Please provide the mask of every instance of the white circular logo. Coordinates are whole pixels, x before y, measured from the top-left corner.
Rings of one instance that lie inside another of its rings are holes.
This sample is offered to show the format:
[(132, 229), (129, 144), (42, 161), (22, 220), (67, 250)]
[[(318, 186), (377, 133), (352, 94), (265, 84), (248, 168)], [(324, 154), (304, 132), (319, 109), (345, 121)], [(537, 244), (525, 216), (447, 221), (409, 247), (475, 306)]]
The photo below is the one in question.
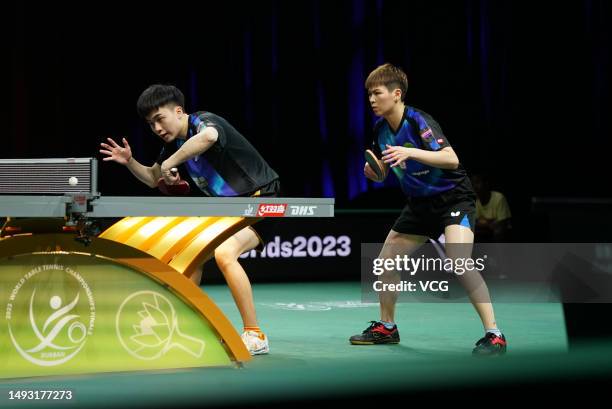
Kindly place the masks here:
[(20, 279), (12, 291), (7, 305), (6, 314), (9, 336), (15, 348), (27, 361), (40, 366), (55, 366), (65, 363), (77, 355), (93, 332), (95, 320), (95, 305), (90, 287), (78, 272), (69, 267), (58, 264), (46, 264), (34, 267)]

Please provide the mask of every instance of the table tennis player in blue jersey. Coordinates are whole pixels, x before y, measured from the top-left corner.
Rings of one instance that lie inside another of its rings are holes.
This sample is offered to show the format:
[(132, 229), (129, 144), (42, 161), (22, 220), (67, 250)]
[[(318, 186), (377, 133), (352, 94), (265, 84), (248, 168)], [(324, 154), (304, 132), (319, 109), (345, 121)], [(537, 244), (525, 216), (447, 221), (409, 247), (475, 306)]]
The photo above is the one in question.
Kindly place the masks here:
[[(150, 167), (140, 164), (133, 156), (127, 140), (123, 137), (122, 146), (109, 137), (107, 143), (102, 143), (100, 152), (105, 155), (104, 161), (114, 161), (127, 167), (136, 178), (153, 188), (164, 185), (169, 191), (181, 181), (180, 174), (189, 175), (189, 183), (199, 195), (219, 197), (230, 196), (278, 196), (280, 188), (279, 177), (247, 139), (242, 135), (224, 118), (209, 112), (197, 112), (189, 114), (185, 111), (184, 94), (175, 86), (158, 84), (148, 87), (140, 96), (136, 105), (139, 115), (146, 120), (152, 130), (165, 143), (156, 162)], [(259, 236), (252, 227), (246, 227), (232, 236), (215, 249), (215, 259), (227, 282), (242, 318), (245, 327), (241, 337), (252, 355), (269, 353), (268, 337), (258, 327), (251, 284), (246, 273), (238, 261), (240, 255), (263, 244)], [(199, 286), (202, 270), (192, 276), (192, 280)]]
[[(399, 68), (390, 64), (384, 64), (371, 72), (365, 83), (371, 107), (375, 115), (381, 117), (374, 126), (374, 139), (371, 152), (376, 157), (365, 164), (364, 173), (369, 179), (381, 182), (391, 169), (398, 178), (407, 203), (387, 236), (379, 258), (393, 258), (397, 255), (409, 255), (429, 238), (437, 238), (444, 232), (446, 244), (446, 257), (451, 259), (470, 258), (476, 209), (476, 197), (466, 172), (437, 122), (428, 114), (405, 104), (404, 100), (408, 85), (406, 74)], [(505, 353), (507, 346), (506, 339), (497, 326), (487, 286), (477, 270), (473, 269), (455, 275), (465, 289), (484, 326), (484, 336), (477, 341), (473, 354), (483, 356), (491, 356)], [(360, 334), (350, 337), (350, 343), (355, 345), (398, 344), (400, 339), (395, 319), (396, 291), (383, 291), (379, 293), (381, 319), (373, 322)], [(399, 283), (400, 277), (396, 270), (381, 275), (383, 282)], [(452, 246), (456, 243), (466, 244)]]

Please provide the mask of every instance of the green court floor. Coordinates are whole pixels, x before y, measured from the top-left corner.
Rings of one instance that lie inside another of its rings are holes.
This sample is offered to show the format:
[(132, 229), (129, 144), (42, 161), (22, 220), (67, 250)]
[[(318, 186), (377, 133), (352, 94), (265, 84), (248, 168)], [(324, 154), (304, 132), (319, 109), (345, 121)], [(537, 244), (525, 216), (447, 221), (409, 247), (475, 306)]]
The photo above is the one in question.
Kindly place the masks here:
[[(523, 381), (538, 382), (543, 379), (571, 379), (582, 374), (612, 374), (612, 344), (591, 345), (588, 350), (569, 353), (561, 304), (534, 303), (495, 304), (497, 319), (509, 342), (509, 354), (500, 358), (487, 359), (471, 357), (472, 344), (482, 335), (482, 327), (471, 305), (464, 303), (407, 303), (397, 305), (397, 320), (402, 341), (400, 345), (380, 346), (350, 346), (347, 337), (363, 330), (370, 320), (378, 319), (378, 304), (361, 304), (359, 283), (295, 283), (291, 284), (261, 284), (253, 286), (260, 324), (270, 338), (271, 353), (266, 356), (257, 356), (243, 368), (217, 368), (104, 374), (56, 378), (33, 378), (0, 382), (0, 407), (136, 407), (196, 405), (200, 407), (268, 402), (272, 403), (287, 399), (312, 399), (351, 396), (401, 388), (407, 392), (441, 388), (486, 385), (493, 371), (504, 381)], [(70, 402), (7, 401), (8, 390), (32, 390), (36, 389), (70, 389), (76, 398)], [(237, 328), (241, 328), (240, 317), (227, 288), (221, 285), (202, 287), (224, 311)]]

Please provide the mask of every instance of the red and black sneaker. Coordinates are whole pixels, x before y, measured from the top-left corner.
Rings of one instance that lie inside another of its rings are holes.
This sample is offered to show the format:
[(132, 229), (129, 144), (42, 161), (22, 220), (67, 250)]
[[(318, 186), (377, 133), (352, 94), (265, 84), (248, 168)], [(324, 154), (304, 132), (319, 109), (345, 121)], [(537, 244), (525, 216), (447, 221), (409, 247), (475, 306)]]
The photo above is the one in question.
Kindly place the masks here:
[(351, 336), (349, 340), (351, 344), (356, 345), (392, 344), (398, 344), (400, 341), (399, 333), (396, 325), (391, 329), (387, 329), (384, 324), (378, 321), (371, 321), (370, 326), (363, 331), (362, 334)]
[(473, 355), (484, 356), (490, 356), (501, 355), (506, 353), (507, 346), (507, 342), (505, 337), (502, 333), (501, 337), (489, 332), (482, 338), (476, 343), (476, 347), (472, 351)]

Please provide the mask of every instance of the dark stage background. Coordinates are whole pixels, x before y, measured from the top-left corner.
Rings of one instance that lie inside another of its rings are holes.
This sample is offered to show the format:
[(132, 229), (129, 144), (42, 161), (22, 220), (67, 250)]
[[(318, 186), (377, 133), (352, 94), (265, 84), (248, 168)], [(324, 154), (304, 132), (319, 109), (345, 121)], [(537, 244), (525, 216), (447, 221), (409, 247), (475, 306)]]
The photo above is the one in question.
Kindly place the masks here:
[[(577, 207), (561, 198), (553, 216), (546, 206), (533, 211), (532, 197), (610, 198), (610, 126), (611, 98), (610, 33), (611, 3), (603, 0), (565, 1), (416, 1), (406, 0), (202, 2), (131, 3), (105, 2), (4, 4), (0, 21), (1, 70), (3, 158), (66, 157), (98, 156), (98, 144), (107, 137), (127, 137), (138, 160), (148, 165), (156, 158), (162, 144), (136, 115), (135, 100), (146, 86), (158, 82), (175, 84), (185, 92), (188, 112), (206, 109), (224, 117), (237, 127), (258, 149), (281, 177), (285, 196), (336, 197), (337, 208), (401, 208), (404, 202), (392, 177), (382, 187), (367, 181), (363, 175), (363, 149), (370, 144), (373, 121), (363, 84), (369, 71), (388, 61), (404, 68), (410, 81), (406, 102), (429, 113), (439, 122), (469, 173), (482, 172), (493, 178), (493, 186), (508, 196), (519, 241), (610, 241), (610, 204)], [(600, 324), (609, 318), (610, 305), (565, 305), (570, 338), (612, 335), (610, 326)], [(100, 162), (100, 191), (105, 195), (138, 195), (159, 194), (136, 181), (126, 169), (113, 163)], [(339, 213), (339, 221), (328, 234), (338, 237), (351, 233), (342, 226), (360, 226), (360, 218), (376, 216)], [(351, 273), (331, 267), (342, 278), (358, 279), (358, 271)], [(378, 232), (374, 227), (354, 236), (357, 241)], [(558, 227), (571, 218), (573, 231)], [(589, 223), (579, 222), (589, 213)], [(353, 257), (359, 244), (353, 241)], [(396, 214), (386, 216), (391, 223)], [(311, 231), (294, 234), (315, 235)]]
[[(155, 159), (161, 144), (135, 114), (135, 101), (142, 90), (152, 82), (175, 83), (186, 94), (188, 111), (209, 110), (229, 119), (262, 153), (281, 176), (286, 196), (336, 197), (338, 207), (401, 207), (401, 198), (391, 177), (384, 189), (369, 182), (363, 177), (363, 148), (370, 143), (373, 120), (363, 86), (367, 73), (387, 60), (406, 69), (410, 83), (406, 102), (429, 113), (439, 121), (468, 171), (490, 173), (497, 188), (506, 193), (517, 219), (529, 212), (531, 196), (609, 197), (608, 144), (610, 128), (606, 113), (610, 111), (610, 5), (603, 1), (535, 2), (509, 1), (355, 1), (227, 2), (167, 3), (160, 7), (144, 2), (140, 8), (128, 3), (21, 4), (5, 6), (2, 29), (4, 74), (0, 79), (7, 108), (0, 112), (5, 142), (2, 158), (96, 156), (99, 142), (108, 136), (127, 136), (138, 160), (147, 164)], [(100, 191), (105, 195), (155, 194), (115, 163), (101, 163)]]

